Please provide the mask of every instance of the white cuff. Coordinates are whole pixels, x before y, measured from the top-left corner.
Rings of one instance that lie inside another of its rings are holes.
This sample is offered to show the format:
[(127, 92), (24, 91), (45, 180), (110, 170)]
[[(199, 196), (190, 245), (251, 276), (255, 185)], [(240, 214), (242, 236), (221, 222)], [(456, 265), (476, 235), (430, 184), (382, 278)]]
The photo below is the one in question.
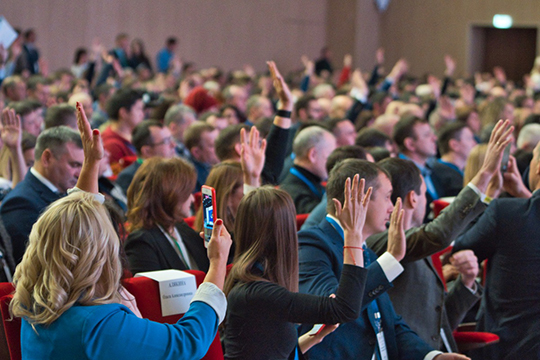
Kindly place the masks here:
[(367, 96), (361, 92), (361, 91), (356, 88), (352, 88), (350, 91), (350, 96), (364, 104), (367, 102)]
[(436, 350), (434, 350), (430, 352), (424, 357), (424, 360), (431, 360), (437, 356), (438, 355), (443, 354), (443, 352)]
[(225, 316), (227, 307), (227, 300), (225, 294), (214, 284), (210, 282), (203, 282), (198, 288), (190, 303), (196, 301), (200, 301), (205, 303), (214, 309), (219, 319), (219, 323), (220, 325)]
[(403, 266), (388, 252), (383, 253), (377, 260), (389, 282), (391, 282), (399, 276), (404, 270)]
[(243, 194), (245, 195), (254, 190), (258, 188), (257, 187), (249, 185), (244, 183), (243, 188)]
[[(105, 196), (100, 193), (89, 193), (93, 195), (95, 200), (102, 204), (105, 202)], [(67, 193), (68, 195), (72, 193), (79, 192), (87, 192), (83, 190), (75, 186), (75, 187), (72, 188), (67, 190)]]
[(470, 188), (480, 197), (480, 199), (484, 204), (489, 205), (489, 204), (492, 200), (492, 198), (484, 194), (471, 182), (470, 182), (466, 185)]

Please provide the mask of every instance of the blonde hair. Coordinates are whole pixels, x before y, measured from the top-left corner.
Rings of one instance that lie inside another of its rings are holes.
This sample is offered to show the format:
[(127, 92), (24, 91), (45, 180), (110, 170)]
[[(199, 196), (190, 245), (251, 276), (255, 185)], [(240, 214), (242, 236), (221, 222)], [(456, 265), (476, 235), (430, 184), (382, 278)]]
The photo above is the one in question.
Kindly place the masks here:
[(465, 187), (479, 171), (483, 164), (487, 149), (487, 144), (479, 144), (474, 147), (469, 154), (464, 170), (463, 183)]
[(32, 324), (49, 325), (76, 303), (85, 306), (120, 302), (119, 288), (122, 268), (119, 256), (120, 243), (105, 207), (95, 200), (92, 194), (76, 192), (51, 204), (34, 225), (30, 234), (28, 247), (20, 264), (17, 268), (14, 277), (14, 282), (16, 289), (10, 308), (14, 316), (23, 317)]

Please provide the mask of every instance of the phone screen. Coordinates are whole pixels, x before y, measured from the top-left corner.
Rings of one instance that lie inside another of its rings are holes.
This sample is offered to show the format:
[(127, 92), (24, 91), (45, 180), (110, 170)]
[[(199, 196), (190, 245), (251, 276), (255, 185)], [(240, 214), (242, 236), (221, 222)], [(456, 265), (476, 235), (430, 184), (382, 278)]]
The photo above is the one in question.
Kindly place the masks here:
[(207, 244), (210, 240), (212, 233), (214, 221), (214, 212), (212, 195), (204, 193), (203, 192), (202, 197), (203, 214), (204, 222), (204, 232), (205, 244)]

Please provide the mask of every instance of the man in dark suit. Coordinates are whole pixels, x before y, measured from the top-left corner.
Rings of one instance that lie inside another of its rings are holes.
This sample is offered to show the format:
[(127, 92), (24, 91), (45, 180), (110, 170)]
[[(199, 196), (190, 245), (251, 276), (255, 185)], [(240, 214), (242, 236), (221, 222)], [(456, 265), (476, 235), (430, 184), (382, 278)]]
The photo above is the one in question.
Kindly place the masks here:
[[(444, 285), (433, 264), (430, 255), (447, 247), (464, 229), (468, 224), (484, 211), (486, 204), (481, 201), (482, 194), (486, 192), (488, 182), (492, 176), (488, 169), (498, 169), (495, 165), (486, 163), (481, 170), (446, 209), (436, 219), (426, 224), (422, 224), (425, 211), (425, 184), (418, 168), (411, 161), (395, 158), (388, 158), (378, 164), (391, 174), (393, 188), (392, 201), (396, 201), (398, 197), (403, 200), (404, 216), (404, 226), (407, 238), (407, 253), (401, 263), (405, 269), (404, 274), (394, 281), (394, 287), (388, 291), (396, 310), (421, 338), (435, 348), (448, 351), (457, 351), (457, 346), (453, 338), (452, 332), (459, 324), (467, 312), (481, 297), (483, 291), (475, 281), (478, 271), (478, 262), (472, 251), (468, 250), (456, 253), (450, 260), (460, 274), (459, 278), (449, 288), (447, 293)], [(386, 251), (388, 240), (388, 230), (368, 237), (366, 244), (379, 255)], [(497, 161), (495, 156), (487, 156), (490, 161)], [(487, 196), (494, 196), (492, 191)]]
[(122, 171), (119, 175), (116, 182), (126, 194), (136, 172), (144, 160), (155, 156), (159, 156), (165, 158), (171, 158), (175, 156), (175, 143), (168, 128), (160, 122), (156, 120), (145, 120), (136, 126), (132, 133), (132, 142), (138, 155), (138, 159)]
[(456, 241), (454, 251), (469, 249), (473, 250), (480, 261), (488, 258), (486, 288), (485, 295), (482, 300), (477, 320), (477, 330), (492, 332), (500, 336), (500, 342), (478, 351), (482, 359), (540, 359), (540, 289), (538, 279), (540, 268), (540, 143), (533, 150), (533, 158), (530, 163), (529, 184), (534, 193), (528, 198), (510, 198), (493, 200), (478, 222)]
[[(309, 352), (310, 359), (372, 359), (375, 353), (378, 359), (466, 359), (457, 354), (443, 354), (422, 341), (396, 313), (386, 291), (391, 287), (391, 283), (403, 270), (399, 262), (405, 254), (404, 241), (388, 241), (388, 251), (377, 259), (374, 253), (366, 248), (364, 252), (364, 261), (369, 270), (361, 316), (353, 322), (342, 324), (334, 333), (327, 335), (323, 341)], [(316, 227), (300, 231), (299, 238), (300, 292), (323, 296), (328, 296), (336, 291), (341, 273), (343, 254), (343, 231), (341, 226), (334, 216), (335, 210), (332, 200), (329, 200), (327, 208), (329, 215)], [(356, 174), (365, 179), (367, 187), (372, 187), (373, 191), (367, 211), (363, 234), (364, 238), (384, 230), (393, 208), (391, 200), (392, 185), (386, 171), (377, 165), (364, 160), (348, 159), (339, 163), (332, 169), (327, 186), (327, 194), (329, 199), (335, 198), (343, 202), (343, 185), (348, 177), (352, 178)], [(404, 239), (403, 229), (392, 232), (392, 238)]]
[(294, 163), (289, 173), (281, 183), (280, 188), (290, 194), (294, 202), (297, 214), (303, 214), (311, 212), (314, 207), (318, 205), (322, 198), (325, 190), (321, 183), (326, 180), (328, 174), (325, 166), (327, 158), (336, 147), (336, 140), (332, 133), (319, 126), (311, 126), (300, 131), (294, 140), (293, 147), (293, 151), (295, 155)]
[(5, 198), (0, 208), (0, 212), (7, 231), (11, 237), (13, 248), (13, 255), (16, 262), (20, 262), (24, 253), (29, 234), (33, 225), (42, 211), (50, 204), (66, 194), (67, 190), (75, 186), (81, 169), (84, 158), (81, 140), (78, 132), (66, 126), (61, 126), (46, 130), (39, 135), (35, 149), (35, 164), (27, 173), (24, 180), (18, 184)]

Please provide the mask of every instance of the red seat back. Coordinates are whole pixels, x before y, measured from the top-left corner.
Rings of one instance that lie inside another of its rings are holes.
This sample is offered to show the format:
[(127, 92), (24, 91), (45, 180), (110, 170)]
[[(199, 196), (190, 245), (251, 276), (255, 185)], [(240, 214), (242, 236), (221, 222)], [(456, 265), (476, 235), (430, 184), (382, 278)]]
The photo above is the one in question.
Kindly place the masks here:
[(296, 216), (297, 230), (300, 230), (301, 227), (307, 218), (308, 218), (309, 214), (309, 213), (307, 214), (297, 214)]
[[(157, 282), (151, 279), (144, 277), (135, 277), (121, 280), (123, 285), (136, 299), (138, 307), (143, 317), (156, 322), (174, 324), (184, 315), (180, 314), (167, 316), (162, 316), (159, 292), (159, 286)], [(223, 353), (218, 333), (216, 336), (203, 360), (223, 360)], [(196, 276), (197, 287), (203, 282), (206, 275), (203, 271), (189, 270), (185, 271)]]
[(21, 349), (20, 337), (21, 331), (21, 318), (15, 317), (12, 318), (9, 309), (9, 305), (14, 295), (10, 294), (4, 296), (0, 298), (0, 311), (2, 315), (2, 322), (4, 329), (6, 339), (8, 346), (10, 357), (13, 360), (18, 360), (22, 358)]

